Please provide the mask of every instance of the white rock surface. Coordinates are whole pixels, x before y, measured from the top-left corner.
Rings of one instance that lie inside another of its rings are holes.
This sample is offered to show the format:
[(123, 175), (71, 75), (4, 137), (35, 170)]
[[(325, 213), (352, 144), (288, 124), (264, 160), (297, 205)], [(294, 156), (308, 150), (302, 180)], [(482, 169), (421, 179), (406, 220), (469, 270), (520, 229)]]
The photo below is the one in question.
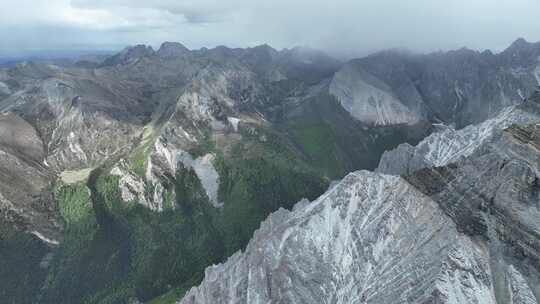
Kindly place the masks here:
[(244, 253), (236, 253), (226, 263), (208, 268), (203, 283), (189, 292), (179, 303), (343, 303), (495, 303), (489, 270), (489, 257), (484, 247), (457, 231), (453, 222), (438, 208), (437, 204), (399, 177), (360, 171), (348, 175), (337, 185), (311, 204), (302, 203), (292, 212), (281, 210), (273, 214), (263, 223)]
[(452, 127), (442, 126), (443, 130), (432, 134), (420, 142), (417, 146), (413, 147), (408, 144), (402, 144), (393, 150), (383, 153), (377, 171), (382, 173), (391, 174), (402, 174), (409, 173), (421, 168), (445, 165), (472, 154), (497, 132), (513, 124), (521, 124), (532, 123), (540, 121), (540, 117), (535, 114), (523, 110), (518, 106), (512, 106), (503, 110), (499, 115), (480, 124), (476, 125), (471, 125), (460, 130), (456, 130)]
[(232, 126), (234, 131), (237, 132), (238, 132), (238, 126), (240, 121), (241, 120), (235, 117), (229, 117), (227, 118), (229, 122)]
[[(500, 129), (517, 122), (528, 124), (538, 120), (540, 104), (532, 103), (521, 107), (511, 107), (492, 120), (458, 131), (448, 129), (434, 135), (414, 149), (421, 149), (426, 169), (404, 177), (364, 171), (351, 173), (314, 202), (301, 201), (290, 211), (280, 209), (264, 221), (243, 253), (235, 253), (226, 263), (207, 268), (203, 282), (189, 291), (179, 304), (226, 303), (421, 303), (474, 304), (507, 303), (537, 303), (536, 295), (538, 278), (536, 270), (538, 258), (538, 200), (537, 186), (538, 174), (538, 127), (516, 128), (504, 132)], [(447, 167), (437, 169), (433, 165), (446, 165), (451, 162)]]
[(145, 181), (140, 177), (132, 173), (125, 169), (122, 162), (120, 164), (112, 168), (110, 174), (119, 177), (119, 187), (121, 195), (123, 201), (129, 203), (138, 203), (143, 205), (151, 210), (158, 211), (163, 211), (163, 202), (161, 199), (154, 197), (154, 199), (147, 199), (145, 191)]
[(357, 67), (350, 65), (346, 65), (339, 71), (335, 75), (330, 85), (330, 93), (338, 99), (343, 107), (355, 118), (363, 122), (374, 125), (414, 124), (420, 119), (415, 113), (411, 111), (396, 98), (389, 87), (373, 76)]
[[(212, 205), (216, 207), (220, 207), (224, 204), (218, 201), (219, 175), (213, 164), (214, 155), (210, 154), (194, 158), (187, 152), (168, 145), (161, 140), (157, 140), (155, 144), (155, 157), (163, 160), (167, 167), (170, 174), (174, 175), (180, 167), (179, 164), (188, 169), (193, 169), (200, 181)], [(146, 176), (151, 175), (149, 171)]]
[(520, 272), (516, 270), (513, 266), (510, 266), (507, 272), (508, 287), (510, 292), (511, 303), (522, 304), (537, 304), (538, 302), (535, 296)]

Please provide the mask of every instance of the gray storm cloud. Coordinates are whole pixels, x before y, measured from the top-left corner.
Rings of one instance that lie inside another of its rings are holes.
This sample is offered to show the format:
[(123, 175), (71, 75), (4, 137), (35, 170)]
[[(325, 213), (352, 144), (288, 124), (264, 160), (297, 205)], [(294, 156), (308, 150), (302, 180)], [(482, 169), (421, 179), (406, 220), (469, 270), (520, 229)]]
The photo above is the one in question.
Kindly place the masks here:
[(261, 0), (257, 1), (239, 0), (188, 0), (184, 1), (162, 0), (146, 1), (134, 0), (1, 0), (2, 8), (0, 15), (0, 52), (16, 52), (31, 49), (52, 49), (121, 47), (129, 44), (144, 43), (156, 46), (166, 40), (179, 41), (192, 48), (220, 45), (240, 47), (266, 43), (279, 48), (305, 45), (325, 50), (338, 55), (354, 56), (385, 48), (402, 47), (420, 51), (458, 48), (464, 46), (476, 49), (500, 50), (519, 36), (532, 41), (540, 41), (540, 0), (407, 0), (345, 0), (323, 1), (291, 0)]

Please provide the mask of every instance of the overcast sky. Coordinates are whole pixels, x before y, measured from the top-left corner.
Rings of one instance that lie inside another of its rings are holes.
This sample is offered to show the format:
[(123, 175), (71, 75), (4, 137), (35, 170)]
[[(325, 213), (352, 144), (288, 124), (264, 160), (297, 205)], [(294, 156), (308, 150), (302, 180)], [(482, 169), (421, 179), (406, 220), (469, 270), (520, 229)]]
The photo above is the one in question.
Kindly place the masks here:
[(142, 43), (157, 47), (163, 41), (178, 41), (190, 48), (211, 47), (218, 45), (244, 47), (267, 43), (277, 48), (308, 46), (325, 50), (336, 55), (361, 55), (384, 48), (403, 47), (418, 51), (448, 50), (464, 46), (480, 50), (487, 49), (500, 50), (519, 37), (532, 41), (540, 41), (540, 0), (326, 0), (95, 0), (0, 0), (0, 54), (15, 54), (35, 50), (110, 49), (118, 49), (124, 46)]

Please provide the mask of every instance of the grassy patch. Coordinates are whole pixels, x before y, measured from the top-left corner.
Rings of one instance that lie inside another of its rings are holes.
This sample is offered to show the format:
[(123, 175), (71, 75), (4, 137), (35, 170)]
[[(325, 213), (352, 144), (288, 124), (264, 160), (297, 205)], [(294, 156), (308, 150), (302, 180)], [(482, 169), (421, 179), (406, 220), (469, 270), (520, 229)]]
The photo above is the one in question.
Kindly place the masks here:
[(278, 134), (264, 129), (257, 130), (244, 135), (245, 141), (234, 146), (232, 156), (226, 159), (219, 153), (215, 163), (220, 176), (219, 199), (225, 203), (217, 220), (221, 231), (223, 231), (227, 256), (246, 246), (254, 231), (267, 216), (281, 207), (290, 208), (302, 198), (314, 199), (324, 192), (328, 185), (328, 180), (324, 179), (318, 172), (313, 170), (301, 159), (297, 155)]
[(320, 169), (327, 175), (332, 177), (340, 174), (343, 170), (337, 155), (337, 148), (336, 135), (333, 129), (328, 125), (324, 123), (319, 123), (317, 124), (298, 124), (291, 127), (292, 130), (293, 140), (298, 143), (305, 155), (307, 155), (309, 163), (315, 167)]
[(131, 154), (129, 161), (132, 171), (138, 175), (144, 178), (146, 172), (146, 168), (148, 163), (148, 158), (152, 150), (153, 144), (156, 138), (154, 130), (151, 125), (144, 126), (143, 132), (141, 136), (141, 140), (138, 146), (134, 150)]
[(220, 175), (219, 199), (225, 203), (224, 208), (213, 208), (194, 171), (187, 168), (181, 168), (166, 187), (164, 196), (166, 205), (171, 207), (160, 213), (151, 211), (138, 204), (127, 204), (121, 200), (118, 185), (118, 177), (99, 171), (90, 174), (88, 184), (62, 185), (56, 192), (61, 212), (69, 227), (65, 239), (55, 256), (44, 295), (44, 303), (125, 303), (134, 298), (155, 303), (171, 303), (203, 279), (205, 267), (224, 261), (230, 255), (246, 246), (254, 231), (269, 214), (281, 207), (290, 208), (303, 197), (314, 199), (326, 190), (328, 181), (309, 167), (280, 135), (270, 130), (258, 128), (243, 134), (245, 140), (234, 147), (232, 156), (227, 158), (210, 143), (205, 145), (206, 154), (210, 148), (217, 156), (214, 164)]
[(90, 193), (86, 185), (79, 183), (80, 184), (66, 185), (62, 185), (58, 186), (55, 192), (55, 196), (61, 216), (69, 226), (77, 226), (87, 217), (94, 218), (92, 205), (90, 199)]
[[(41, 302), (46, 303), (95, 303), (92, 299), (99, 298), (99, 303), (123, 303), (116, 301), (105, 301), (106, 296), (102, 295), (103, 291), (122, 282), (126, 277), (125, 265), (126, 255), (123, 247), (124, 243), (118, 241), (125, 238), (125, 234), (118, 233), (105, 223), (111, 219), (101, 218), (91, 200), (89, 190), (84, 184), (60, 185), (54, 193), (61, 213), (66, 223), (66, 229), (64, 240), (56, 251), (49, 272)], [(116, 286), (115, 294), (120, 294)]]

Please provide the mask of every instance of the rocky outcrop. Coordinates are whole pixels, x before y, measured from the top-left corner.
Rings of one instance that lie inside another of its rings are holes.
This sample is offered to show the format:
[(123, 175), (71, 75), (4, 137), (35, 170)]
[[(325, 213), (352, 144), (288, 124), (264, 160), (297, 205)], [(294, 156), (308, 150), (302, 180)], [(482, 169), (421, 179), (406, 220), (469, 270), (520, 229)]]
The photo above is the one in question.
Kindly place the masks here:
[(514, 124), (522, 125), (527, 124), (536, 123), (540, 121), (540, 91), (536, 91), (533, 95), (521, 104), (504, 109), (499, 115), (480, 124), (476, 125), (472, 125), (459, 130), (444, 125), (440, 126), (441, 130), (430, 135), (414, 147), (408, 144), (403, 144), (397, 147), (395, 150), (384, 152), (381, 158), (377, 171), (382, 173), (399, 175), (400, 174), (408, 174), (425, 167), (442, 166), (458, 160), (472, 154), (502, 130)]
[(368, 124), (375, 125), (388, 125), (411, 124), (416, 123), (423, 118), (421, 113), (418, 113), (404, 105), (393, 93), (391, 88), (381, 81), (361, 68), (349, 64), (336, 73), (330, 85), (330, 93), (338, 99), (343, 107), (355, 118)]
[[(392, 104), (403, 104), (413, 115), (436, 123), (453, 124), (458, 128), (462, 128), (472, 123), (479, 123), (496, 115), (504, 108), (521, 103), (523, 99), (531, 94), (535, 86), (539, 85), (540, 53), (540, 44), (535, 44), (519, 39), (506, 50), (496, 55), (489, 51), (479, 52), (467, 49), (419, 55), (397, 50), (384, 51), (347, 63), (334, 81), (343, 82), (341, 74), (353, 69), (364, 73), (377, 80), (379, 88), (384, 87), (383, 92), (392, 96)], [(346, 90), (333, 92), (341, 101), (355, 100), (356, 108), (370, 107), (370, 98), (354, 98), (354, 95), (345, 95)], [(355, 92), (349, 88), (348, 92)], [(389, 98), (385, 98), (387, 104)]]
[[(244, 252), (235, 254), (226, 263), (208, 268), (201, 285), (192, 289), (179, 303), (297, 303), (301, 302), (336, 303), (537, 303), (539, 298), (540, 242), (539, 212), (540, 126), (531, 122), (540, 112), (534, 96), (524, 105), (510, 109), (502, 114), (498, 123), (492, 122), (457, 132), (469, 132), (468, 138), (481, 140), (474, 148), (459, 143), (453, 153), (431, 153), (430, 163), (425, 162), (423, 170), (411, 171), (401, 177), (363, 171), (352, 173), (313, 203), (301, 202), (291, 211), (281, 210), (271, 215), (261, 226)], [(516, 112), (519, 119), (502, 122)], [(472, 131), (483, 134), (472, 135)]]
[(164, 42), (160, 47), (156, 53), (157, 55), (158, 56), (164, 59), (175, 59), (179, 57), (184, 55), (189, 54), (190, 50), (180, 43), (176, 42)]
[[(440, 121), (460, 127), (491, 116), (504, 106), (518, 103), (536, 82), (538, 68), (535, 47), (520, 42), (504, 56), (465, 50), (420, 56), (388, 52), (353, 61), (343, 66), (320, 52), (303, 48), (278, 51), (266, 45), (246, 49), (216, 48), (191, 51), (179, 44), (165, 43), (157, 52), (146, 46), (131, 47), (99, 64), (63, 66), (26, 62), (0, 72), (0, 183), (0, 208), (3, 222), (34, 234), (46, 243), (62, 247), (62, 225), (52, 189), (58, 179), (74, 188), (89, 178), (94, 185), (102, 173), (117, 177), (103, 179), (106, 185), (118, 186), (119, 204), (140, 204), (153, 211), (174, 210), (162, 215), (135, 208), (155, 220), (137, 242), (156, 242), (162, 231), (170, 234), (162, 240), (193, 239), (198, 247), (182, 249), (182, 262), (192, 252), (213, 251), (212, 242), (199, 244), (200, 232), (224, 219), (237, 221), (225, 228), (231, 251), (242, 246), (257, 220), (244, 227), (247, 219), (260, 218), (285, 203), (284, 189), (295, 197), (320, 193), (324, 177), (343, 176), (345, 171), (374, 167), (384, 149), (426, 134), (423, 124)], [(403, 178), (361, 171), (353, 174), (314, 203), (300, 203), (293, 212), (281, 211), (269, 218), (245, 253), (236, 255), (224, 266), (214, 267), (201, 287), (193, 290), (185, 301), (225, 301), (225, 296), (245, 302), (269, 301), (352, 302), (453, 302), (514, 300), (527, 301), (537, 298), (535, 270), (526, 271), (525, 265), (536, 265), (536, 226), (532, 221), (536, 182), (535, 160), (536, 136), (533, 126), (510, 127), (514, 124), (534, 123), (535, 115), (525, 102), (483, 125), (471, 128), (466, 136), (450, 127), (416, 148), (404, 145), (392, 163), (406, 164), (384, 172), (403, 173)], [(176, 284), (176, 272), (187, 267), (177, 262), (170, 275), (145, 291), (144, 300)], [(161, 220), (175, 220), (168, 215), (192, 217), (195, 221), (182, 221), (182, 225), (200, 224), (195, 230), (161, 230)], [(224, 206), (217, 195), (221, 182), (231, 194)], [(122, 227), (121, 236), (108, 233), (96, 236), (114, 236), (126, 253), (126, 238)], [(145, 262), (164, 257), (161, 247), (139, 261)], [(59, 279), (58, 291), (64, 288), (75, 266)], [(134, 266), (121, 254), (122, 273)], [(270, 191), (253, 191), (263, 179)], [(108, 283), (93, 275), (94, 261), (88, 275), (104, 286)], [(96, 238), (98, 248), (112, 248), (110, 244)], [(271, 175), (262, 176), (255, 172), (259, 164)], [(112, 293), (96, 288), (80, 294)], [(211, 219), (197, 218), (199, 206)], [(91, 234), (86, 242), (73, 244), (80, 249), (94, 239)], [(103, 195), (97, 187), (90, 187), (96, 199)], [(186, 199), (184, 214), (174, 208)], [(250, 159), (253, 168), (245, 168), (242, 156)], [(125, 297), (136, 294), (131, 281)], [(131, 217), (118, 223), (137, 226)], [(201, 259), (196, 267), (205, 267), (210, 259)], [(490, 181), (484, 181), (477, 173), (485, 171)], [(80, 260), (93, 259), (94, 250)], [(268, 205), (259, 198), (269, 196)], [(156, 250), (153, 245), (138, 249)], [(518, 157), (522, 162), (507, 161)]]
[[(146, 179), (156, 186), (166, 177), (174, 178), (175, 174), (180, 170), (193, 170), (200, 181), (210, 203), (215, 207), (221, 207), (222, 203), (218, 201), (219, 175), (215, 168), (213, 163), (215, 156), (209, 153), (195, 158), (187, 152), (169, 145), (160, 138), (154, 145), (154, 151), (149, 158), (148, 164), (146, 170)], [(162, 192), (162, 186), (156, 189)], [(163, 195), (157, 194), (153, 197), (158, 197)]]
[(127, 47), (119, 53), (111, 57), (106, 59), (102, 64), (103, 66), (114, 65), (123, 65), (135, 63), (142, 58), (154, 55), (155, 51), (150, 46), (142, 45), (137, 45), (135, 46)]
[[(315, 202), (299, 204), (292, 212), (281, 210), (273, 214), (263, 223), (244, 253), (236, 253), (226, 263), (208, 268), (203, 283), (189, 292), (179, 303), (294, 303), (303, 302), (336, 303), (504, 303), (494, 286), (497, 274), (491, 269), (492, 257), (488, 243), (468, 236), (460, 232), (459, 224), (454, 223), (441, 209), (438, 202), (422, 193), (403, 178), (361, 171), (350, 174)], [(516, 269), (505, 264), (502, 276), (508, 276), (513, 300), (517, 303), (519, 298), (536, 299), (529, 284)]]
[(20, 229), (31, 231), (38, 236), (48, 235), (41, 238), (51, 244), (56, 244), (59, 237), (60, 223), (58, 217), (54, 215), (54, 209), (53, 198), (49, 191), (52, 184), (52, 174), (48, 171), (44, 162), (45, 154), (43, 144), (37, 132), (32, 126), (17, 115), (10, 113), (1, 113), (0, 118), (0, 220), (6, 221), (15, 225)]

